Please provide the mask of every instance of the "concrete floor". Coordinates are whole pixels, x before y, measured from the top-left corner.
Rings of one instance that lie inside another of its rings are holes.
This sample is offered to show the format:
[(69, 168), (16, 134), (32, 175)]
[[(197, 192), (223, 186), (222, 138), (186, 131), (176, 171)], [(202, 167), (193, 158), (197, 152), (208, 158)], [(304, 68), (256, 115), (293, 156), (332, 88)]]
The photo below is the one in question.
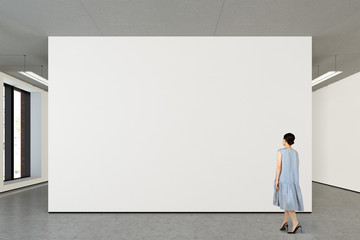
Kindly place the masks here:
[(57, 239), (61, 240), (72, 239), (82, 239), (86, 240), (97, 239), (144, 239), (148, 240), (201, 239), (208, 240), (217, 239), (221, 240), (262, 239), (344, 239), (348, 240), (355, 239), (360, 239), (360, 193), (353, 192), (313, 182), (313, 213), (297, 213), (298, 219), (303, 227), (303, 233), (298, 233), (293, 236), (279, 230), (283, 217), (282, 213), (215, 213), (211, 214), (205, 213), (182, 213), (178, 214), (170, 213), (138, 213), (80, 213), (76, 214), (70, 213), (62, 214), (58, 213), (48, 214), (47, 205), (48, 187), (45, 185), (19, 192), (13, 192), (0, 194), (0, 240), (12, 240), (23, 239), (28, 240)]

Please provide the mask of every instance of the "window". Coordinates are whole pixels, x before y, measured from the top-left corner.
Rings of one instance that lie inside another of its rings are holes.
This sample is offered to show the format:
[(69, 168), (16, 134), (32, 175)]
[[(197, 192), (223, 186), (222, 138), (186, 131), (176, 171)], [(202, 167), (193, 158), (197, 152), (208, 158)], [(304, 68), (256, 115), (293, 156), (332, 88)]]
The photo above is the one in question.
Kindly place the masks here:
[(4, 93), (3, 101), (4, 111), (3, 125), (4, 129), (3, 137), (4, 155), (4, 176), (3, 180), (7, 181), (26, 177), (30, 177), (30, 93), (7, 84), (4, 84), (3, 94)]

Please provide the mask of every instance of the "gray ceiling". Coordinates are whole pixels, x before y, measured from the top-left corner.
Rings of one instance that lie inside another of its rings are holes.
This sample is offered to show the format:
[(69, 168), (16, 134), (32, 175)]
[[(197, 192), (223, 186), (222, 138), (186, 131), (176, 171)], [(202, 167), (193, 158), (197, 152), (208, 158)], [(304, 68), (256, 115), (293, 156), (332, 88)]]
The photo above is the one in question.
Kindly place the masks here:
[(313, 79), (318, 75), (318, 64), (321, 74), (334, 68), (334, 55), (337, 55), (337, 68), (345, 72), (328, 81), (313, 88), (315, 90), (333, 82), (337, 81), (360, 70), (360, 0), (25, 0), (0, 0), (0, 70), (7, 72), (32, 84), (39, 85), (12, 72), (22, 69), (23, 61), (22, 55), (27, 54), (27, 69), (40, 73), (40, 65), (44, 65), (44, 76), (47, 77), (47, 61), (48, 57), (47, 36), (223, 36), (313, 36)]

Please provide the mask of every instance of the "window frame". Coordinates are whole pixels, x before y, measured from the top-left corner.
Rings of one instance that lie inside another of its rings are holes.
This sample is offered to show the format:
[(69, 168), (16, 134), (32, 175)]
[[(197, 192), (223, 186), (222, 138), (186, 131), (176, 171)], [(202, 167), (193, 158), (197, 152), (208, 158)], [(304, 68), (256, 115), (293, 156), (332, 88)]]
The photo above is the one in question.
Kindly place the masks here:
[[(4, 174), (3, 181), (9, 181), (16, 180), (29, 177), (31, 176), (31, 135), (31, 122), (30, 124), (31, 117), (31, 104), (30, 106), (31, 93), (24, 90), (8, 84), (4, 83), (3, 87), (5, 88), (4, 111), (5, 115), (3, 119), (5, 125), (4, 129), (5, 141), (3, 146), (5, 152), (4, 167)], [(15, 178), (14, 173), (14, 91), (19, 91), (21, 95), (21, 147), (20, 151), (21, 167), (20, 177)]]

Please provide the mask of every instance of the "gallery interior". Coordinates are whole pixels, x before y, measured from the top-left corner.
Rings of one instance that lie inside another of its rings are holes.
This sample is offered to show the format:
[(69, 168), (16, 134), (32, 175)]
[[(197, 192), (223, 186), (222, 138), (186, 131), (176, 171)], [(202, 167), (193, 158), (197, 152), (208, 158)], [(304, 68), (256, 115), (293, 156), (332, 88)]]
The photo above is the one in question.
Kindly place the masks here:
[(0, 166), (0, 240), (27, 239), (157, 239), (288, 239), (288, 233), (300, 234), (303, 239), (359, 239), (360, 182), (359, 173), (360, 106), (360, 1), (297, 0), (118, 0), (67, 0), (2, 0), (0, 4), (0, 80), (3, 86), (2, 115), (3, 126), (0, 130), (3, 141)]

